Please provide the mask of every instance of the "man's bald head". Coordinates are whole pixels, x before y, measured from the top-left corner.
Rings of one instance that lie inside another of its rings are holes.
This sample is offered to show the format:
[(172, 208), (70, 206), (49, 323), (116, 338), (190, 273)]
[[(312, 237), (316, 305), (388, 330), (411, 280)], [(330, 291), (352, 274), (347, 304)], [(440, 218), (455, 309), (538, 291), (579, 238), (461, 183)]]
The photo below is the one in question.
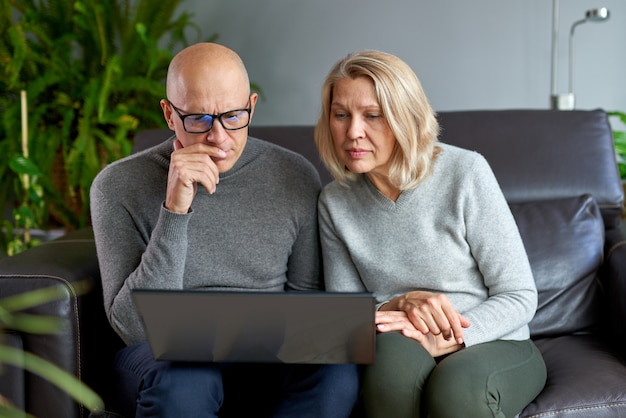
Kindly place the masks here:
[(228, 89), (232, 92), (242, 89), (248, 92), (244, 94), (249, 96), (249, 80), (246, 68), (240, 57), (232, 50), (222, 45), (207, 42), (192, 45), (182, 50), (174, 57), (169, 65), (166, 84), (166, 92), (169, 99), (182, 105), (181, 101), (186, 101), (202, 95), (208, 91), (212, 91), (216, 94), (220, 94), (220, 90)]
[[(183, 148), (202, 146), (206, 154), (208, 145), (212, 159), (220, 174), (230, 170), (238, 160), (246, 146), (248, 131), (247, 127), (253, 115), (258, 97), (258, 93), (251, 93), (248, 75), (242, 60), (234, 51), (222, 45), (211, 43), (198, 43), (183, 49), (172, 59), (168, 71), (166, 84), (167, 98), (160, 101), (165, 121), (175, 133), (178, 146)], [(194, 118), (213, 121), (208, 131), (200, 132), (189, 132), (184, 126), (185, 120), (193, 122)], [(232, 112), (246, 116), (240, 116), (245, 126), (234, 129), (225, 127), (221, 116)], [(196, 115), (189, 119), (185, 119), (190, 115)]]

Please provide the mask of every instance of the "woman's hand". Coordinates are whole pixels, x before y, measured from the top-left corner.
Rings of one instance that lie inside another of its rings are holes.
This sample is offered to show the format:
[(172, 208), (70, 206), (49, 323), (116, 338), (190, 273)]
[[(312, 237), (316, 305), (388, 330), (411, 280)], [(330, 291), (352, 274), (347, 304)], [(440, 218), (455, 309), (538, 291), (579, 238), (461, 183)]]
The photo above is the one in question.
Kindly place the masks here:
[(397, 297), (393, 299), (388, 303), (381, 306), (380, 310), (383, 311), (391, 310), (404, 312), (416, 330), (420, 331), (423, 335), (432, 334), (435, 336), (442, 335), (443, 339), (447, 341), (454, 339), (459, 344), (463, 344), (464, 340), (463, 332), (463, 328), (468, 328), (470, 325), (469, 321), (456, 311), (446, 295), (422, 291), (413, 291)]
[(397, 311), (378, 311), (376, 314), (376, 320), (377, 330), (381, 332), (400, 331), (405, 336), (413, 339), (419, 342), (428, 352), (434, 358), (460, 350), (464, 347), (464, 343), (458, 343), (454, 338), (446, 339), (441, 334), (437, 335), (430, 333), (425, 334), (415, 328), (413, 324), (408, 318), (405, 312)]

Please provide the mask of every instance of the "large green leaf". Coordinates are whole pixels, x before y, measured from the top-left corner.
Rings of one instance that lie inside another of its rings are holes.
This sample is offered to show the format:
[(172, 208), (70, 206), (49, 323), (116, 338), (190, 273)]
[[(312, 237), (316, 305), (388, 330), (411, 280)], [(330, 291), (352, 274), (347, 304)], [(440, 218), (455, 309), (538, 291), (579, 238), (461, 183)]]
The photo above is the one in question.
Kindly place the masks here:
[(9, 160), (9, 167), (16, 173), (22, 175), (37, 176), (41, 176), (41, 173), (35, 164), (32, 160), (22, 155), (16, 155)]
[(12, 365), (16, 367), (20, 367), (30, 372), (38, 375), (55, 385), (73, 398), (77, 402), (83, 405), (93, 412), (99, 412), (103, 410), (104, 404), (100, 396), (81, 382), (76, 377), (50, 362), (35, 355), (29, 352), (12, 347), (0, 345), (0, 363)]
[(626, 112), (618, 111), (609, 111), (606, 113), (610, 116), (614, 116), (618, 117), (621, 121), (622, 123), (626, 124)]
[(26, 413), (13, 405), (7, 402), (10, 402), (5, 399), (0, 395), (0, 417), (5, 418), (35, 418), (31, 415)]
[(89, 289), (87, 284), (81, 282), (74, 285), (71, 294), (66, 286), (58, 285), (41, 288), (18, 294), (11, 296), (4, 296), (0, 301), (0, 306), (4, 311), (12, 313), (28, 309), (65, 297), (69, 295), (74, 296), (79, 293), (83, 293)]

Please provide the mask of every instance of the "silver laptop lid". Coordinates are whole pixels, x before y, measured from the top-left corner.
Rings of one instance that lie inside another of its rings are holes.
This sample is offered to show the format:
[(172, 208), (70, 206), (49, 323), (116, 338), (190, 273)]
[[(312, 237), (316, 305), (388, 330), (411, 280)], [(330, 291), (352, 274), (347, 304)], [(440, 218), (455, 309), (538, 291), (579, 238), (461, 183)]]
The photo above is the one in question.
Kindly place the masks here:
[(132, 294), (137, 309), (142, 319), (153, 354), (157, 359), (181, 361), (239, 362), (315, 363), (319, 364), (350, 363), (368, 364), (374, 362), (375, 330), (374, 323), (375, 299), (368, 293), (288, 292), (227, 292), (135, 289)]

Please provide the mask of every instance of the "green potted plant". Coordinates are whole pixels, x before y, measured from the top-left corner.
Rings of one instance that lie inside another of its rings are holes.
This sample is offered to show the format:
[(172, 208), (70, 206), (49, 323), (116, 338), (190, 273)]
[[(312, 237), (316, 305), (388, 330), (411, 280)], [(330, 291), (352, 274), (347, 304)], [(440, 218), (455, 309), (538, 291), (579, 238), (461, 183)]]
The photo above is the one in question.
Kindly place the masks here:
[[(613, 135), (614, 143), (619, 171), (622, 181), (626, 180), (626, 131), (613, 128)], [(626, 125), (626, 113), (619, 111), (610, 111), (606, 113), (611, 117), (618, 118), (625, 127)]]
[[(626, 131), (616, 128), (617, 124), (612, 124), (613, 128), (612, 131), (615, 150), (618, 169), (625, 195), (626, 195)], [(622, 125), (626, 126), (626, 112), (618, 111), (608, 111), (607, 113), (610, 119), (619, 120)], [(626, 218), (626, 207), (622, 213), (622, 219)]]
[(21, 153), (15, 155), (8, 160), (8, 166), (19, 178), (18, 186), (16, 192), (19, 202), (17, 207), (13, 208), (12, 215), (13, 222), (5, 219), (0, 222), (5, 240), (7, 255), (14, 255), (39, 244), (40, 240), (31, 236), (32, 229), (38, 227), (41, 223), (41, 219), (44, 212), (43, 190), (39, 182), (42, 175), (29, 158), (27, 110), (26, 92), (22, 90), (21, 95), (21, 105), (22, 111), (21, 120), (22, 130)]
[[(105, 165), (130, 153), (132, 138), (139, 130), (164, 126), (158, 100), (165, 96), (164, 79), (168, 64), (175, 50), (188, 44), (188, 35), (200, 40), (200, 29), (192, 22), (190, 13), (176, 13), (182, 0), (159, 2), (148, 0), (0, 0), (0, 155), (6, 156), (0, 162), (0, 208), (14, 208), (20, 205), (20, 173), (8, 163), (23, 152), (20, 148), (20, 91), (25, 90), (29, 104), (29, 167), (37, 170), (44, 208), (41, 218), (42, 228), (57, 227), (67, 230), (80, 228), (89, 224), (89, 188), (94, 177)], [(4, 251), (8, 242), (6, 236), (0, 243)]]

